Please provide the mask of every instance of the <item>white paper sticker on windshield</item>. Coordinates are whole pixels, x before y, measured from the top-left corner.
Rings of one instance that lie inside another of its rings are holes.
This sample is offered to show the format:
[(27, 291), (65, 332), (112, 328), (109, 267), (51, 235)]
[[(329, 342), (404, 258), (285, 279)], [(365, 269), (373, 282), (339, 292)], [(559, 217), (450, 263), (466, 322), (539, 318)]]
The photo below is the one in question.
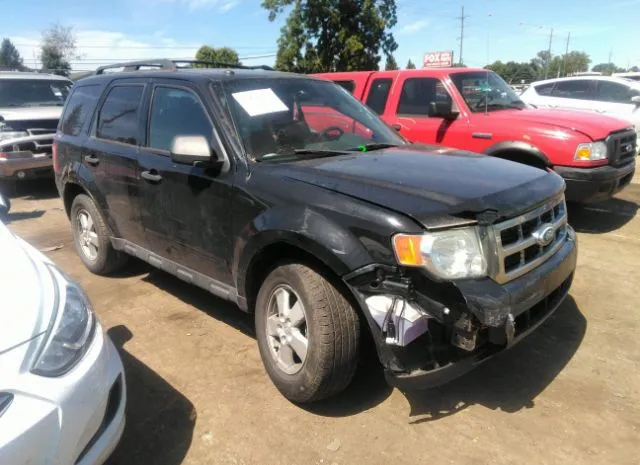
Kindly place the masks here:
[(233, 97), (251, 117), (272, 113), (286, 111), (289, 109), (270, 88), (233, 93)]

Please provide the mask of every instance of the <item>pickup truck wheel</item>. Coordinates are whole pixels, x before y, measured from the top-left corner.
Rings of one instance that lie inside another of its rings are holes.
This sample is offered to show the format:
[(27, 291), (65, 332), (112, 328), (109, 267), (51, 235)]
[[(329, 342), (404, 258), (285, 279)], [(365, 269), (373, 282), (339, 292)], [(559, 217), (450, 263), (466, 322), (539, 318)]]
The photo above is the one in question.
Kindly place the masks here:
[(127, 255), (114, 249), (110, 241), (110, 232), (92, 199), (83, 193), (74, 198), (71, 209), (71, 219), (74, 244), (79, 256), (87, 268), (92, 272), (98, 274), (108, 274), (118, 270), (124, 265), (127, 259)]
[(355, 310), (338, 290), (326, 279), (313, 269), (301, 264), (288, 264), (275, 268), (263, 282), (257, 297), (255, 316), (257, 340), (264, 365), (271, 379), (280, 392), (291, 401), (302, 403), (318, 401), (342, 391), (350, 382), (356, 370), (359, 344), (359, 321)]

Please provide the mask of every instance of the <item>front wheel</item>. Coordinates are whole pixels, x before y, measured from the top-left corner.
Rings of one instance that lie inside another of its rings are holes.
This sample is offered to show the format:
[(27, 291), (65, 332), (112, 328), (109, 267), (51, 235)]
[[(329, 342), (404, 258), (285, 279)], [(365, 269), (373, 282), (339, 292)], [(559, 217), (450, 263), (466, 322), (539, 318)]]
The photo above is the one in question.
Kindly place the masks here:
[(257, 297), (255, 317), (257, 339), (262, 359), (270, 378), (281, 393), (291, 401), (303, 403), (321, 400), (342, 391), (351, 381), (357, 367), (360, 331), (357, 313), (336, 287), (328, 280), (310, 267), (300, 264), (287, 264), (274, 269), (263, 282)]

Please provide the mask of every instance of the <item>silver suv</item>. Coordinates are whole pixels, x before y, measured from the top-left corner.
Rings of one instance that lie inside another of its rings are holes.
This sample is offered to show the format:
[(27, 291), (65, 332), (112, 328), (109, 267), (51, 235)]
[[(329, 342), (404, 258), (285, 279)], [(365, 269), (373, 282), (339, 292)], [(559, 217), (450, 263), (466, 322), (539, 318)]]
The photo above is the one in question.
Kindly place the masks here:
[(13, 181), (44, 176), (52, 176), (52, 141), (67, 96), (72, 85), (69, 79), (59, 76), (34, 72), (0, 71), (0, 187)]

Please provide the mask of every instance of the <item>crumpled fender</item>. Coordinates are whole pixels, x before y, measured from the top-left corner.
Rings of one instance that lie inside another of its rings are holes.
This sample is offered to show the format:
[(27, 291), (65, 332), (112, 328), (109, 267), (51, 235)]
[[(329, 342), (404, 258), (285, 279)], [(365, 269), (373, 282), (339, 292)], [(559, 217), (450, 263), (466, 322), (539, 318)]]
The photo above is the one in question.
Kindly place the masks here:
[(280, 206), (263, 212), (244, 228), (236, 241), (234, 249), (233, 272), (239, 296), (243, 297), (247, 295), (246, 282), (247, 271), (251, 268), (252, 262), (262, 249), (273, 244), (284, 243), (297, 247), (312, 254), (321, 261), (337, 275), (342, 276), (350, 271), (361, 267), (371, 262), (370, 254), (359, 239), (348, 230), (340, 226), (325, 216), (305, 206)]

